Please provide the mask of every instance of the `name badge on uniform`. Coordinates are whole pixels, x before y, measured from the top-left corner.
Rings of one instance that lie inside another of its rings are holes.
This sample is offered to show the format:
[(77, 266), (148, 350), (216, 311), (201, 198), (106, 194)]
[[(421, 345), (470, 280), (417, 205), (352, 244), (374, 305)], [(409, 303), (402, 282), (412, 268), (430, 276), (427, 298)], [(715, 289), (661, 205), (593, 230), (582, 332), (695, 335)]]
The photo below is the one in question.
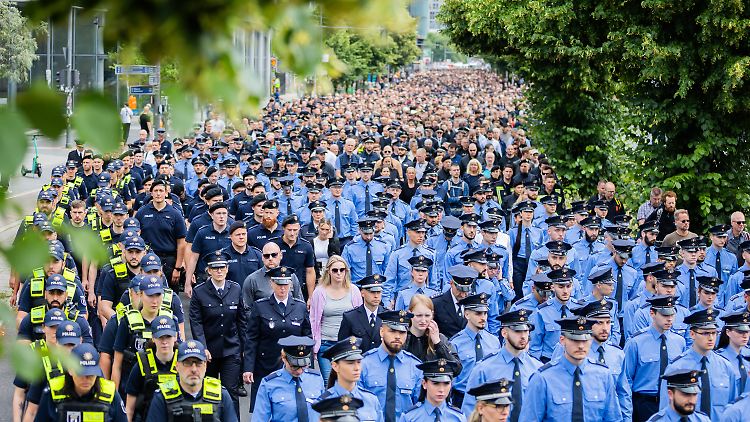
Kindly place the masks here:
[(301, 322), (296, 322), (292, 321), (291, 324), (291, 325), (296, 326), (300, 326), (301, 324)]
[(232, 305), (234, 306), (229, 306), (230, 311), (231, 310), (235, 310), (237, 309), (237, 305)]
[(81, 412), (67, 412), (66, 419), (67, 422), (82, 422), (82, 419)]
[(400, 391), (401, 394), (411, 394), (412, 392), (412, 390), (408, 389), (401, 388)]

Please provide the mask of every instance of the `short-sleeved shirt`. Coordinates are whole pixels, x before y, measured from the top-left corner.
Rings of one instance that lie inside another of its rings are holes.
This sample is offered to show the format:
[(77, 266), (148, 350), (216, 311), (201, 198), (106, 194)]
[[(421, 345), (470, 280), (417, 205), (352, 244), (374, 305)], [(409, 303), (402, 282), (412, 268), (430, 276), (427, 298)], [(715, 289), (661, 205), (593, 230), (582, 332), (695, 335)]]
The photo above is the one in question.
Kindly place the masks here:
[(152, 249), (156, 254), (165, 253), (175, 254), (177, 249), (177, 240), (186, 237), (187, 232), (183, 216), (173, 207), (167, 205), (160, 211), (156, 209), (152, 203), (143, 206), (136, 214), (136, 218), (144, 229), (140, 235), (144, 240)]
[(293, 246), (289, 246), (281, 237), (270, 239), (279, 246), (283, 254), (282, 256), (281, 265), (288, 267), (293, 269), (295, 274), (302, 285), (306, 283), (306, 268), (314, 268), (315, 264), (315, 255), (312, 245), (306, 240), (302, 238), (298, 238), (297, 242)]
[(199, 258), (195, 270), (197, 275), (204, 272), (206, 265), (203, 258), (209, 254), (227, 247), (231, 244), (228, 227), (226, 227), (220, 232), (215, 229), (212, 223), (198, 230), (193, 240), (191, 251), (198, 254)]

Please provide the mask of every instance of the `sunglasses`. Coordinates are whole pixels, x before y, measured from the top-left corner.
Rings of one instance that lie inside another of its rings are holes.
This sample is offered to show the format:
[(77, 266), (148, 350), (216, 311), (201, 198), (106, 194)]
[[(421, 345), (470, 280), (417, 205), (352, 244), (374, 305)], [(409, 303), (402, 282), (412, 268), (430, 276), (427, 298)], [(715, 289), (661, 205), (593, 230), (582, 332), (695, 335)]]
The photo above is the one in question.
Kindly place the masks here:
[(733, 223), (740, 225), (744, 225), (745, 223), (745, 221), (734, 221)]
[(690, 222), (689, 218), (688, 220), (680, 220), (681, 223), (688, 223)]
[(332, 268), (329, 270), (333, 273), (342, 273), (346, 272), (346, 268), (344, 267), (342, 268)]
[(275, 258), (280, 254), (278, 253), (264, 253), (262, 255), (264, 259)]

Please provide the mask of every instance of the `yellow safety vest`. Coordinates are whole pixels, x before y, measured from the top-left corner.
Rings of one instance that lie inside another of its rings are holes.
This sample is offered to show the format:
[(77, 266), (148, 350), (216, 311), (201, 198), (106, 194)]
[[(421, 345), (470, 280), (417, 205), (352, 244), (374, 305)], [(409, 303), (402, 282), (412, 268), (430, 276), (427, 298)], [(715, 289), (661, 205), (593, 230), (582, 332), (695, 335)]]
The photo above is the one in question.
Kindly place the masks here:
[(93, 400), (85, 402), (76, 397), (75, 398), (65, 391), (66, 376), (63, 375), (52, 379), (49, 382), (51, 396), (56, 406), (60, 420), (87, 422), (104, 422), (112, 404), (116, 391), (114, 382), (100, 377), (97, 378), (97, 391), (94, 396)]
[(163, 395), (167, 406), (167, 412), (169, 419), (177, 421), (188, 420), (192, 421), (195, 410), (199, 410), (201, 415), (206, 417), (205, 420), (216, 420), (220, 415), (222, 393), (221, 388), (221, 383), (218, 379), (210, 377), (205, 377), (203, 383), (203, 393), (200, 401), (196, 402), (187, 402), (184, 398), (178, 380), (174, 380), (159, 384), (159, 388)]

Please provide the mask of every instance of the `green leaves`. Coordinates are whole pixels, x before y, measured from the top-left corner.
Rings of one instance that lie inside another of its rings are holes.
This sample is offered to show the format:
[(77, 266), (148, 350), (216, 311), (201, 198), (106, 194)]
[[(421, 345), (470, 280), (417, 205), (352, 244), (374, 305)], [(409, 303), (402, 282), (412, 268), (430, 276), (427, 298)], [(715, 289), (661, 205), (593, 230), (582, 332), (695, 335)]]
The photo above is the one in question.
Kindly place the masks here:
[(322, 46), (322, 29), (313, 18), (313, 11), (311, 7), (305, 5), (301, 6), (287, 6), (277, 20), (274, 26), (274, 35), (272, 43), (273, 51), (277, 52), (281, 65), (296, 73), (305, 75), (313, 73), (321, 62)]
[(30, 124), (35, 128), (39, 129), (43, 135), (51, 139), (55, 139), (59, 137), (66, 127), (67, 122), (63, 114), (65, 105), (64, 100), (60, 92), (51, 90), (43, 83), (34, 83), (27, 91), (23, 92), (18, 96), (17, 103), (18, 109), (22, 111)]
[(49, 261), (49, 253), (48, 242), (35, 230), (27, 230), (25, 234), (16, 242), (7, 248), (2, 249), (2, 253), (5, 257), (7, 261), (11, 263), (14, 271), (20, 274), (30, 274), (34, 268), (39, 268)]
[(122, 143), (120, 122), (118, 116), (118, 111), (110, 100), (100, 93), (86, 92), (80, 96), (75, 107), (75, 111), (72, 117), (72, 124), (77, 132), (77, 136), (88, 145), (104, 153), (116, 151)]
[(190, 98), (186, 94), (178, 85), (172, 85), (164, 90), (169, 100), (169, 114), (171, 122), (171, 132), (180, 134), (189, 133), (193, 123), (193, 114), (194, 112)]
[(3, 158), (0, 162), (0, 176), (4, 178), (9, 178), (15, 175), (27, 151), (28, 141), (26, 134), (27, 127), (26, 120), (16, 112), (4, 107), (0, 107), (0, 125), (3, 129), (3, 140), (2, 144), (3, 154)]
[(102, 244), (101, 240), (96, 232), (89, 230), (71, 230), (64, 226), (61, 226), (60, 231), (70, 236), (72, 245), (75, 245), (77, 256), (85, 257), (91, 262), (95, 264), (101, 264), (107, 262), (109, 258), (106, 248)]

